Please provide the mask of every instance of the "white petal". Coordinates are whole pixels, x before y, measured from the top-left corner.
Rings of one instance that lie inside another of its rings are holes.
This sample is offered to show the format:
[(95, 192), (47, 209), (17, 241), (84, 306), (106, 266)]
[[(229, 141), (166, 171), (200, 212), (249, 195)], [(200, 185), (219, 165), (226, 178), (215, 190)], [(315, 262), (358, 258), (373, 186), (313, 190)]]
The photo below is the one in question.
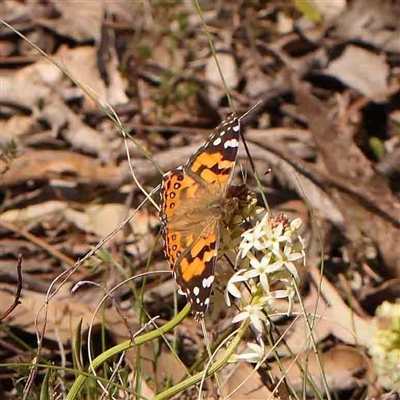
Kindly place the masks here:
[(286, 262), (285, 265), (286, 267), (296, 280), (297, 281), (299, 281), (299, 276), (296, 268), (293, 263), (289, 262)]
[(271, 273), (276, 272), (283, 269), (283, 265), (284, 265), (283, 261), (280, 259), (277, 260), (277, 261), (272, 264), (273, 265), (268, 266), (268, 273)]
[(245, 320), (249, 316), (248, 312), (243, 312), (237, 315), (232, 319), (232, 323), (240, 322), (241, 321)]
[(261, 267), (261, 265), (257, 258), (253, 257), (250, 260), (250, 264), (252, 267), (257, 269), (257, 268)]
[(232, 304), (230, 299), (228, 291), (226, 290), (224, 294), (225, 303), (226, 303), (228, 307), (231, 307)]
[(266, 293), (269, 293), (269, 286), (268, 279), (266, 275), (267, 274), (261, 274), (260, 277), (260, 281), (261, 285)]
[(244, 273), (244, 276), (247, 278), (253, 278), (259, 275), (259, 272), (255, 269), (251, 269), (253, 270), (250, 270)]
[(260, 319), (259, 320), (258, 316), (250, 315), (250, 319), (252, 324), (257, 331), (262, 332), (263, 330), (263, 326)]
[(233, 297), (237, 298), (241, 298), (241, 293), (236, 286), (232, 285), (228, 285), (228, 289), (229, 295), (230, 293)]
[(293, 253), (289, 255), (288, 256), (288, 260), (293, 261), (295, 261), (303, 257), (304, 256), (300, 253)]
[(260, 354), (258, 355), (263, 355), (264, 353), (264, 349), (260, 345), (253, 343), (247, 343), (247, 346), (256, 353)]

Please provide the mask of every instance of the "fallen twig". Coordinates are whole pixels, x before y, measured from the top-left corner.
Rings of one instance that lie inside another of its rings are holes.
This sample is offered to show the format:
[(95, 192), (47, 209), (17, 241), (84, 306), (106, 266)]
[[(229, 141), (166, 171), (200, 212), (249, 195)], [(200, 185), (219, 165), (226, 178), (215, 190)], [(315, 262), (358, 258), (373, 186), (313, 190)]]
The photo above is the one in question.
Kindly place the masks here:
[(0, 322), (4, 319), (9, 315), (10, 315), (13, 310), (20, 304), (21, 304), (20, 299), (22, 288), (22, 254), (18, 254), (17, 269), (17, 274), (18, 282), (17, 289), (14, 301), (12, 305), (0, 316)]

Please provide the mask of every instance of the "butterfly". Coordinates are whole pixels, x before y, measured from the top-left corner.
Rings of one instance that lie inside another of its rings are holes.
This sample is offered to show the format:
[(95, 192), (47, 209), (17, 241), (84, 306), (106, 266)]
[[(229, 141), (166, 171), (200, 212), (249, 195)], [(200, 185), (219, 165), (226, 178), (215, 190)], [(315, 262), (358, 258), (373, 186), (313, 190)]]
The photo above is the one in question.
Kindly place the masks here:
[(183, 165), (164, 174), (162, 183), (160, 217), (162, 224), (162, 234), (164, 241), (164, 252), (181, 293), (183, 293), (191, 304), (195, 319), (199, 321), (203, 319), (209, 305), (215, 274), (220, 233), (224, 217), (226, 213), (227, 195), (236, 161), (241, 127), (239, 119), (232, 115), (225, 120), (213, 131), (204, 145)]

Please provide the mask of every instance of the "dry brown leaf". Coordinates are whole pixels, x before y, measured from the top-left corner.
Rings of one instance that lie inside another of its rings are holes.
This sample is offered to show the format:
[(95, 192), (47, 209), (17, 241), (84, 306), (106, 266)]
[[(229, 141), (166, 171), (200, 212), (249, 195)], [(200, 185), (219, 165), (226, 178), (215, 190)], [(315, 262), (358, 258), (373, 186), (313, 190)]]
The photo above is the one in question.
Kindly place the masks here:
[[(254, 372), (254, 366), (244, 362), (239, 362), (239, 363), (226, 367), (223, 372), (225, 374), (229, 373), (229, 377), (223, 385), (223, 395), (226, 396), (233, 392), (228, 398), (234, 400), (248, 399), (247, 400), (269, 399), (273, 400), (277, 398), (270, 392), (262, 381), (258, 372)], [(231, 369), (230, 373), (225, 369)]]
[(181, 363), (177, 361), (177, 356), (168, 351), (164, 350), (159, 354), (157, 354), (157, 361), (155, 366), (152, 361), (155, 357), (155, 352), (154, 343), (150, 343), (143, 347), (146, 348), (142, 354), (141, 365), (146, 375), (154, 378), (156, 382), (164, 382), (168, 379), (172, 379), (172, 382), (177, 383), (188, 373)]
[(4, 74), (1, 79), (0, 92), (0, 97), (2, 102), (11, 104), (31, 110), (35, 110), (39, 107), (39, 103), (49, 97), (51, 92), (61, 81), (63, 77), (63, 73), (48, 60), (40, 60), (34, 64), (23, 68), (12, 74)]
[(327, 74), (335, 77), (350, 87), (357, 90), (365, 96), (378, 103), (387, 101), (389, 93), (388, 80), (389, 72), (389, 67), (384, 56), (376, 54), (359, 47), (352, 45), (348, 45), (342, 55), (338, 58), (331, 62), (325, 72)]
[[(346, 390), (354, 389), (362, 384), (366, 385), (368, 380), (373, 382), (373, 370), (368, 359), (362, 352), (355, 348), (348, 346), (340, 345), (331, 349), (325, 353), (319, 354), (322, 363), (322, 367), (331, 393)], [(281, 362), (294, 389), (299, 393), (303, 390), (305, 373), (313, 379), (320, 393), (324, 393), (324, 387), (319, 366), (315, 356), (313, 352), (308, 352), (300, 355), (296, 360), (303, 366), (301, 371), (295, 362), (291, 359), (282, 360)], [(279, 378), (282, 374), (277, 363), (271, 363), (270, 366), (275, 376)], [(313, 394), (309, 385), (307, 385), (307, 395)], [(363, 376), (366, 378), (359, 378)]]
[[(327, 312), (327, 305), (322, 297), (318, 299), (318, 294), (315, 288), (311, 288), (308, 296), (304, 301), (304, 305), (306, 309), (310, 314), (310, 319), (312, 320), (311, 316), (315, 314), (316, 316), (312, 332), (314, 341), (317, 344), (323, 341), (331, 332), (331, 327), (332, 321), (328, 320), (325, 316)], [(276, 352), (281, 356), (285, 356), (290, 355), (287, 346), (292, 354), (299, 354), (311, 348), (310, 336), (308, 328), (301, 311), (299, 311), (299, 316), (290, 327), (290, 330), (284, 338), (286, 345), (279, 345)], [(318, 303), (318, 309), (315, 308)]]
[[(106, 204), (99, 204), (89, 205), (83, 212), (71, 209), (67, 209), (64, 214), (66, 219), (74, 224), (82, 230), (87, 232), (91, 232), (95, 234), (99, 237), (104, 237), (116, 229), (126, 218), (134, 213), (134, 217), (128, 223), (133, 234), (148, 240), (146, 235), (150, 233), (150, 228), (158, 225), (159, 221), (157, 217), (149, 214), (147, 210), (142, 210), (136, 211), (128, 208), (124, 205), (119, 203), (108, 203)], [(129, 231), (125, 236), (122, 240), (129, 240)]]
[(61, 1), (56, 1), (52, 2), (59, 14), (59, 18), (46, 19), (42, 18), (35, 21), (45, 27), (63, 36), (74, 40), (78, 42), (82, 43), (97, 39), (100, 31), (103, 15), (106, 9), (110, 14), (116, 14), (117, 18), (126, 22), (133, 23), (133, 16), (136, 15), (135, 8), (139, 5), (134, 2), (127, 0), (112, 1), (92, 0), (90, 2), (78, 1), (79, 2)]
[[(150, 388), (146, 381), (145, 377), (143, 377), (140, 382), (140, 394), (143, 398), (147, 399), (151, 399), (155, 396), (155, 392)], [(127, 387), (134, 390), (137, 388), (137, 380), (136, 371), (134, 368), (133, 370), (128, 376), (128, 380), (126, 380), (130, 383), (131, 387)], [(121, 388), (118, 392), (118, 399), (121, 400), (132, 400), (132, 398), (130, 394), (127, 395), (126, 391), (122, 389)], [(128, 351), (127, 353), (127, 354), (131, 351)]]
[(354, 247), (358, 248), (363, 242), (362, 237), (366, 235), (376, 244), (386, 265), (389, 276), (396, 277), (400, 276), (400, 247), (396, 245), (400, 240), (400, 203), (398, 199), (393, 193), (388, 181), (374, 170), (372, 163), (356, 144), (353, 137), (343, 130), (329, 117), (330, 109), (325, 103), (315, 97), (308, 86), (301, 82), (296, 76), (292, 75), (291, 80), (298, 104), (299, 111), (306, 117), (321, 159), (327, 172), (312, 171), (315, 177), (319, 176), (320, 184), (329, 195), (330, 199), (339, 209), (344, 218), (343, 226)]
[(0, 145), (5, 146), (10, 140), (14, 139), (20, 140), (20, 136), (21, 137), (31, 132), (33, 121), (31, 117), (19, 115), (14, 115), (14, 116), (5, 121), (1, 120), (0, 123), (0, 133), (1, 131), (0, 140)]
[[(305, 308), (311, 319), (312, 314), (316, 316), (312, 333), (316, 346), (331, 334), (343, 342), (348, 344), (368, 347), (373, 336), (375, 329), (371, 319), (364, 319), (359, 316), (345, 304), (334, 286), (324, 277), (320, 280), (320, 276), (319, 272), (315, 267), (311, 267), (311, 272), (316, 286), (321, 285), (320, 296), (315, 287), (311, 286), (309, 295), (304, 301)], [(303, 316), (301, 314), (296, 320), (285, 337), (285, 341), (290, 350), (294, 354), (298, 354), (312, 348), (309, 330)], [(277, 349), (279, 355), (288, 355), (288, 351), (285, 346), (281, 345)]]
[[(169, 279), (159, 284), (153, 288), (150, 288), (145, 292), (144, 299), (145, 302), (150, 302), (161, 299), (166, 298), (172, 295), (177, 291), (177, 287), (176, 283), (173, 279)], [(167, 266), (165, 263), (165, 268), (163, 269), (167, 270)]]
[(1, 219), (5, 222), (9, 222), (18, 224), (23, 223), (30, 223), (36, 221), (40, 221), (48, 216), (58, 214), (64, 212), (68, 208), (68, 204), (66, 202), (58, 201), (49, 201), (38, 204), (31, 205), (24, 208), (11, 210), (6, 211), (1, 214)]
[(121, 204), (111, 203), (109, 204), (97, 204), (89, 206), (85, 211), (86, 221), (85, 226), (81, 227), (86, 231), (94, 232), (98, 237), (104, 237), (117, 228), (120, 223), (126, 218), (126, 207)]
[(50, 125), (55, 137), (59, 135), (69, 144), (75, 149), (79, 150), (87, 154), (97, 154), (101, 160), (107, 160), (111, 158), (110, 155), (111, 149), (110, 144), (105, 135), (92, 128), (86, 124), (62, 101), (58, 95), (54, 94), (47, 99), (48, 103), (41, 113), (40, 117)]
[(359, 42), (366, 43), (383, 51), (392, 52), (399, 55), (400, 49), (400, 32), (397, 28), (400, 17), (400, 8), (398, 3), (392, 3), (388, 1), (373, 1), (357, 0), (350, 3), (348, 8), (337, 18), (335, 29), (332, 33), (341, 39), (350, 42)]
[(46, 18), (37, 19), (37, 23), (63, 36), (74, 40), (78, 42), (83, 42), (97, 38), (95, 34), (100, 32), (101, 20), (103, 9), (103, 2), (101, 1), (92, 0), (89, 2), (69, 2), (57, 1), (53, 3), (59, 14), (59, 18), (50, 19)]
[[(321, 284), (321, 294), (329, 306), (325, 314), (322, 314), (322, 317), (329, 322), (331, 333), (340, 340), (348, 344), (359, 345), (368, 347), (375, 333), (375, 327), (372, 322), (372, 318), (367, 319), (359, 316), (345, 303), (335, 287), (324, 276), (320, 281), (320, 272), (314, 265), (309, 269), (316, 285)], [(309, 312), (312, 312), (310, 307)]]
[[(15, 186), (13, 185), (25, 184), (31, 180), (33, 181), (65, 178), (67, 176), (73, 177), (75, 182), (90, 184), (95, 186), (100, 185), (110, 186), (115, 188), (121, 184), (122, 177), (120, 175), (119, 169), (113, 165), (103, 165), (96, 159), (80, 154), (68, 151), (56, 150), (39, 150), (32, 152), (28, 152), (13, 160), (9, 169), (3, 176), (0, 187)], [(0, 170), (4, 170), (4, 161), (0, 159)], [(36, 167), (40, 164), (40, 169)]]
[[(47, 327), (45, 336), (47, 339), (56, 340), (61, 339), (64, 344), (74, 339), (78, 324), (82, 318), (82, 330), (84, 331), (88, 329), (93, 317), (94, 312), (97, 305), (97, 301), (103, 297), (104, 292), (99, 289), (91, 287), (89, 289), (93, 294), (98, 290), (99, 296), (91, 295), (89, 301), (82, 302), (78, 300), (79, 296), (71, 294), (68, 285), (64, 285), (58, 293), (56, 297), (51, 299), (49, 303), (47, 317)], [(14, 326), (32, 334), (36, 333), (34, 321), (35, 317), (46, 301), (46, 294), (39, 293), (27, 290), (22, 290), (21, 303), (10, 315), (6, 321), (9, 326)], [(101, 313), (97, 312), (93, 320), (95, 325), (104, 323), (106, 328), (113, 334), (117, 342), (121, 342), (130, 338), (129, 333), (122, 318), (114, 308), (108, 308), (104, 314), (104, 321)], [(14, 299), (13, 290), (9, 285), (3, 284), (0, 287), (0, 315), (7, 309)], [(135, 316), (132, 310), (129, 310), (129, 321), (134, 334), (138, 327), (134, 325)], [(40, 330), (43, 325), (44, 319), (44, 310), (42, 309), (38, 318), (38, 324)], [(83, 295), (81, 299), (86, 299)]]
[[(221, 75), (213, 55), (207, 60), (205, 73), (206, 79), (213, 84), (209, 86), (209, 99), (213, 105), (217, 105), (221, 97), (225, 95), (221, 85)], [(234, 58), (231, 53), (217, 53), (218, 62), (228, 88), (231, 90), (236, 88), (239, 82), (239, 77), (236, 62)]]
[[(96, 49), (91, 46), (87, 46), (71, 49), (63, 45), (54, 57), (61, 65), (65, 65), (68, 70), (80, 84), (86, 88), (91, 93), (95, 95), (102, 104), (108, 103), (112, 106), (128, 103), (128, 99), (125, 93), (128, 84), (114, 75), (120, 75), (116, 65), (109, 66), (108, 71), (110, 78), (110, 85), (107, 87), (101, 78), (97, 62), (96, 53)], [(97, 109), (99, 107), (84, 93), (87, 108), (93, 108)], [(81, 68), (83, 64), (86, 68)]]

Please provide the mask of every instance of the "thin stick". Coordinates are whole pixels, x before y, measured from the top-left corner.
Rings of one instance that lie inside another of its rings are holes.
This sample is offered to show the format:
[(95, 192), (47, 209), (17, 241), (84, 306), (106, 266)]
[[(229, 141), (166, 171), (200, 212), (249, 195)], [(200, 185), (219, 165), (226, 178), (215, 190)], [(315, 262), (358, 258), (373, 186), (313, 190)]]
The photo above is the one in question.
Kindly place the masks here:
[(13, 304), (0, 316), (0, 322), (4, 319), (9, 315), (10, 315), (13, 310), (20, 304), (21, 304), (20, 299), (21, 294), (22, 290), (22, 254), (18, 254), (17, 267), (17, 276), (18, 280), (17, 289), (14, 300)]

